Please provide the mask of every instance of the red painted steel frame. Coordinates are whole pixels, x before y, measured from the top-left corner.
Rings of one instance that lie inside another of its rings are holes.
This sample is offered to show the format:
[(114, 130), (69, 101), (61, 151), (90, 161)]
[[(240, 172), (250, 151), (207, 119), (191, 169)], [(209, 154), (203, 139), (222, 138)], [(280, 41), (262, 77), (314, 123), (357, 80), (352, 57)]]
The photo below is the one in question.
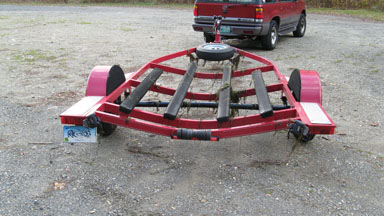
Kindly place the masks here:
[[(275, 111), (273, 116), (266, 118), (261, 118), (260, 114), (245, 116), (234, 117), (230, 121), (223, 123), (219, 123), (215, 120), (198, 120), (178, 118), (171, 120), (165, 119), (162, 115), (155, 113), (141, 110), (136, 107), (129, 115), (119, 111), (119, 106), (113, 103), (127, 88), (130, 92), (131, 87), (137, 87), (141, 82), (137, 80), (141, 76), (150, 68), (158, 68), (166, 72), (180, 75), (184, 75), (187, 72), (184, 70), (160, 64), (162, 62), (183, 56), (188, 56), (196, 51), (196, 47), (188, 50), (182, 51), (155, 59), (146, 64), (137, 71), (126, 75), (126, 81), (116, 89), (109, 95), (104, 97), (85, 113), (80, 116), (61, 116), (62, 123), (80, 125), (87, 115), (94, 113), (101, 119), (101, 121), (125, 127), (166, 136), (175, 137), (178, 128), (184, 128), (204, 130), (211, 130), (212, 140), (253, 134), (285, 129), (287, 129), (289, 124), (296, 120), (301, 120), (308, 126), (311, 134), (333, 134), (335, 125), (325, 112), (332, 124), (312, 124), (303, 109), (299, 102), (297, 102), (291, 93), (286, 78), (279, 71), (274, 63), (264, 58), (239, 49), (235, 49), (239, 55), (246, 57), (264, 64), (266, 66), (239, 71), (234, 71), (232, 77), (237, 77), (251, 75), (254, 70), (258, 69), (264, 72), (273, 71), (278, 79), (278, 83), (267, 86), (267, 92), (281, 91), (287, 97), (290, 109)], [(212, 101), (216, 99), (216, 94), (187, 92), (186, 97), (187, 99)], [(211, 73), (204, 73), (196, 72), (193, 77), (203, 79), (221, 79), (223, 74)], [(173, 95), (176, 90), (170, 88), (154, 85), (150, 90), (164, 94)], [(240, 92), (240, 97), (255, 95), (255, 89), (247, 89)]]

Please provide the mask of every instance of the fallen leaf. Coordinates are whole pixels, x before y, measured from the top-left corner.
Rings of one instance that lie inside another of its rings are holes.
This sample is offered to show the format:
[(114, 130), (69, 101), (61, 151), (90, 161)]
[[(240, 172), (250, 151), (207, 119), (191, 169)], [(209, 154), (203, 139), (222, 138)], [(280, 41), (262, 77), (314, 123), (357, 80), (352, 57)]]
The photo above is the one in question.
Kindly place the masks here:
[(375, 122), (373, 122), (369, 125), (373, 127), (378, 127), (379, 125), (379, 123)]
[(55, 182), (54, 185), (53, 189), (56, 190), (61, 190), (65, 188), (66, 184), (65, 182)]

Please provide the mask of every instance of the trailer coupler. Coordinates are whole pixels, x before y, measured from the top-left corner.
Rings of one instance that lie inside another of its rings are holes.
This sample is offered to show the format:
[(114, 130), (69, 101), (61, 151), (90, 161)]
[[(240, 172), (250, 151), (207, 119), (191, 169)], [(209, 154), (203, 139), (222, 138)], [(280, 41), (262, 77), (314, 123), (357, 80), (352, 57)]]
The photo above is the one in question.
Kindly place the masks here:
[(178, 129), (177, 130), (177, 134), (173, 136), (172, 135), (172, 139), (194, 140), (198, 140), (215, 141), (219, 141), (219, 137), (215, 137), (211, 136), (211, 130), (196, 130), (180, 128)]

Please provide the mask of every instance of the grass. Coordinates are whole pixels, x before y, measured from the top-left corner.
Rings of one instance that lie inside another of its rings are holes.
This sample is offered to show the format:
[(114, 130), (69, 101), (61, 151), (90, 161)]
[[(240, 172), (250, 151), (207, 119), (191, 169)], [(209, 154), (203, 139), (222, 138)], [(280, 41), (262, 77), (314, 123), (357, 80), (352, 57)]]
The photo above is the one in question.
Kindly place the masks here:
[(372, 20), (380, 21), (384, 21), (384, 12), (382, 11), (369, 10), (365, 9), (349, 10), (334, 9), (328, 8), (309, 8), (307, 13), (324, 14), (339, 15), (343, 15), (355, 17)]
[(338, 64), (344, 61), (342, 60), (335, 60), (337, 61), (333, 61), (333, 63)]
[(48, 54), (50, 53), (45, 53), (40, 50), (35, 49), (33, 50), (26, 51), (20, 54), (15, 55), (14, 58), (14, 59), (19, 61), (31, 63), (37, 61), (51, 61), (56, 59), (58, 57)]
[(134, 29), (133, 28), (125, 27), (121, 27), (120, 30), (127, 32), (134, 31)]
[(81, 21), (82, 22), (78, 22), (78, 24), (86, 25), (91, 24), (91, 22)]

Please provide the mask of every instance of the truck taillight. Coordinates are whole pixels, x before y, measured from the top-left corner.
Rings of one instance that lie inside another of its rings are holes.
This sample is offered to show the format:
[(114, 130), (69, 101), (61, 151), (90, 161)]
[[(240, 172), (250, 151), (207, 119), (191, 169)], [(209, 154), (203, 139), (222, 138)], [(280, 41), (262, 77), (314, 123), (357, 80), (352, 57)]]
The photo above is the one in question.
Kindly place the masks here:
[(263, 7), (256, 7), (255, 11), (256, 10), (255, 20), (256, 19), (263, 19), (263, 10), (264, 12)]
[(193, 9), (194, 16), (197, 16), (198, 12), (197, 14), (198, 6), (196, 5), (194, 5), (194, 11)]

